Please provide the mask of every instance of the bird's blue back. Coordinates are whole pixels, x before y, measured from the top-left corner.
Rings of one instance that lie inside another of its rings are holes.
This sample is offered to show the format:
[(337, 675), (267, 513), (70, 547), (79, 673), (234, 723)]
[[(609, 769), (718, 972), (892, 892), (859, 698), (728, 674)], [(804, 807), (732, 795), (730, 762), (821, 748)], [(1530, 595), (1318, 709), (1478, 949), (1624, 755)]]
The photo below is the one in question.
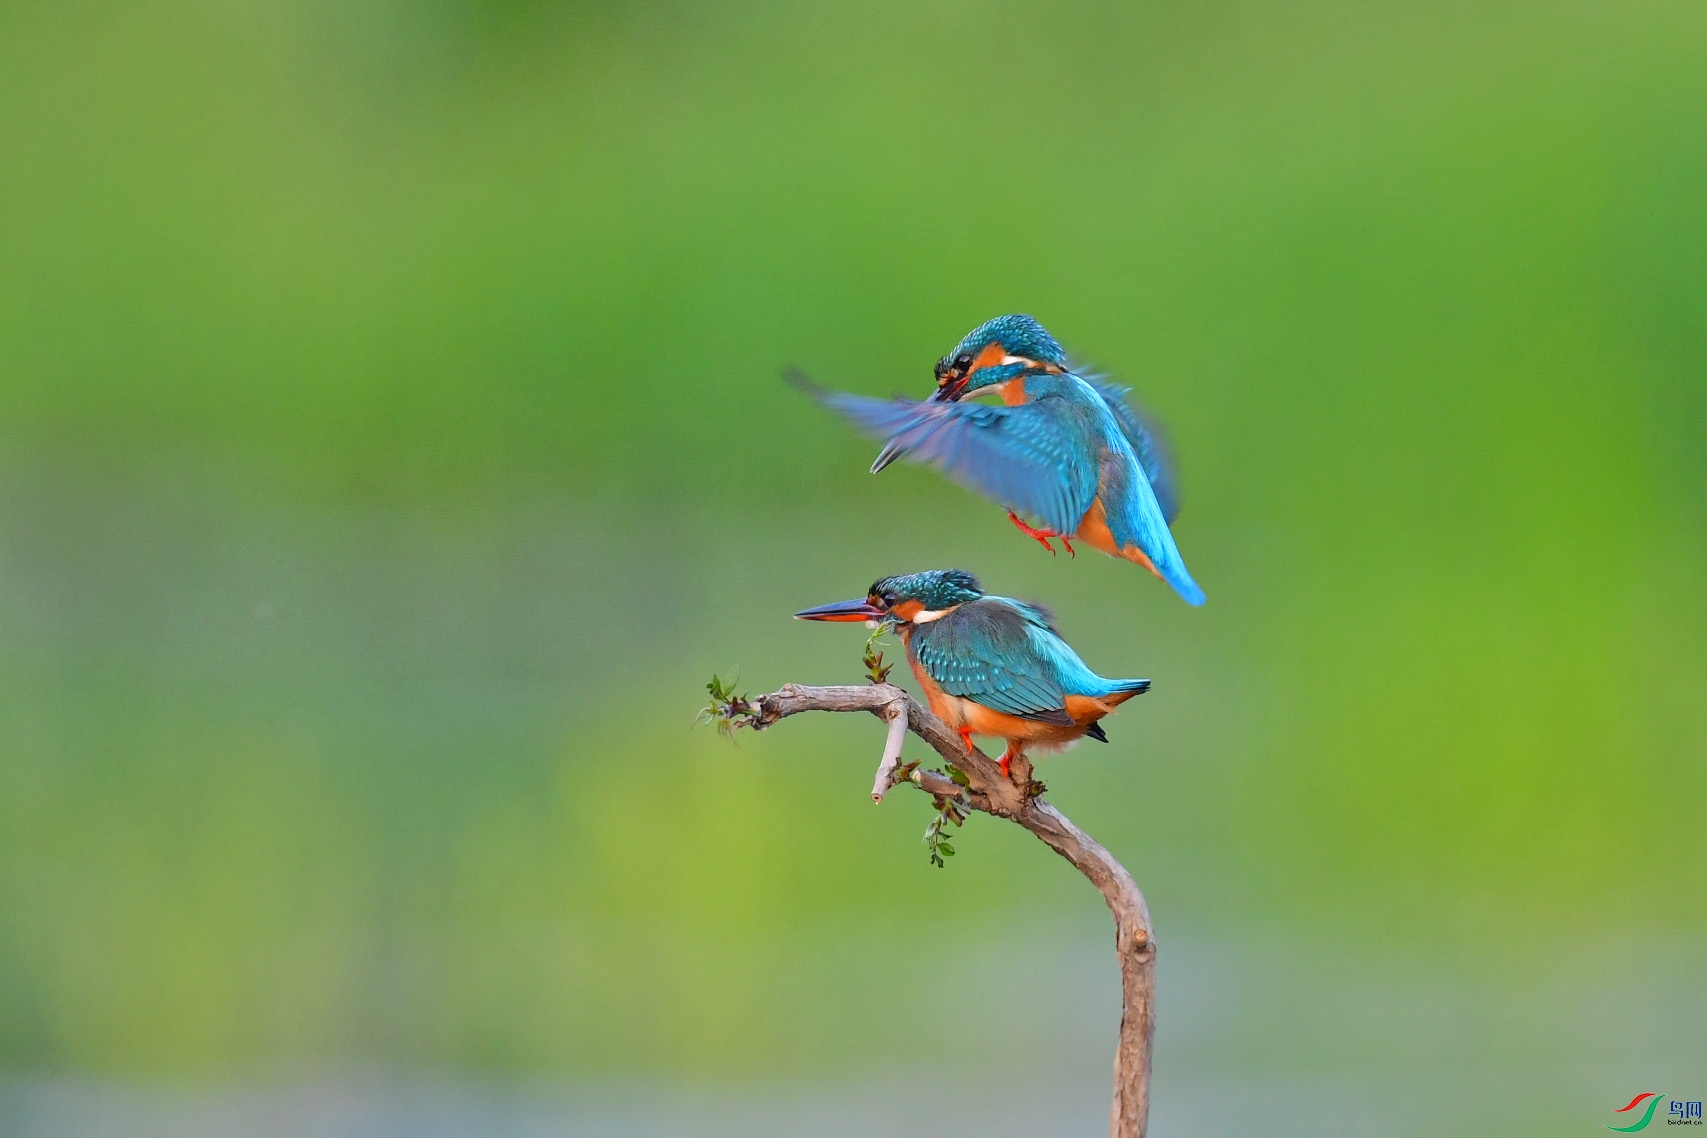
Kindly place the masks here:
[(1004, 597), (988, 596), (959, 606), (937, 620), (914, 626), (908, 649), (923, 669), (946, 692), (1014, 716), (1062, 721), (1067, 694), (1103, 698), (1117, 692), (1142, 690), (1149, 681), (1105, 678), (1092, 671), (1052, 627), (1048, 614), (1035, 606)]

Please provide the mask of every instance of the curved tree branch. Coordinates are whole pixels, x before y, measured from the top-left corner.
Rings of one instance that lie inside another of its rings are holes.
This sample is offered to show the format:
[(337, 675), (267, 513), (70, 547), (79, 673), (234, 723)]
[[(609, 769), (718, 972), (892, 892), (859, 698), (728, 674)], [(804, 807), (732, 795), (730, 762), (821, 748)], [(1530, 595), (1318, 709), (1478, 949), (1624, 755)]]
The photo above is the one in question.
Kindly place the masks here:
[[(1123, 1012), (1114, 1068), (1111, 1138), (1142, 1138), (1146, 1130), (1154, 1014), (1154, 975), (1156, 951), (1146, 902), (1129, 872), (1103, 847), (1040, 797), (1044, 788), (1032, 779), (1032, 764), (1022, 756), (1011, 764), (1013, 778), (1003, 777), (999, 765), (975, 749), (968, 751), (960, 737), (900, 688), (886, 683), (855, 686), (809, 687), (790, 684), (771, 694), (726, 700), (725, 719), (760, 731), (787, 717), (806, 712), (868, 711), (887, 721), (889, 730), (871, 794), (878, 803), (897, 781), (907, 781), (940, 800), (957, 799), (972, 809), (1009, 819), (1029, 830), (1083, 873), (1102, 894), (1115, 919), (1117, 956), (1122, 976)], [(941, 773), (899, 763), (905, 732), (916, 734), (965, 777), (966, 786)]]

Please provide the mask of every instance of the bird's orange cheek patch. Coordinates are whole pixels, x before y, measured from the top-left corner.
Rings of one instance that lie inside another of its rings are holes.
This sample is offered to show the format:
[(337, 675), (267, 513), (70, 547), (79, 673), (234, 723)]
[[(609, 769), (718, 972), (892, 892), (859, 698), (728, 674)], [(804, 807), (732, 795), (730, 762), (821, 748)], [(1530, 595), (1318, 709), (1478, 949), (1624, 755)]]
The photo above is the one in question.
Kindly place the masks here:
[(914, 599), (909, 599), (898, 603), (890, 608), (890, 612), (901, 620), (910, 621), (920, 612), (924, 609), (922, 602)]
[(980, 369), (999, 365), (1006, 356), (1005, 349), (998, 343), (991, 343), (981, 350), (978, 356), (974, 359), (971, 370), (975, 371)]

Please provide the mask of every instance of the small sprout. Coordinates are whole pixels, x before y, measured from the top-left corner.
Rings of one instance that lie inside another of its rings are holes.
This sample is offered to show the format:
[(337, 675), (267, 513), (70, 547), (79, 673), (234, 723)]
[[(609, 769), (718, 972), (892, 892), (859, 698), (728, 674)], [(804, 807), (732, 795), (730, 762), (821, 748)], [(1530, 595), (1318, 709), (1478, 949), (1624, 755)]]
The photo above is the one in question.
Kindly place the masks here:
[(708, 703), (697, 715), (693, 725), (708, 723), (714, 726), (721, 735), (733, 741), (736, 728), (743, 726), (757, 727), (760, 709), (750, 701), (745, 693), (737, 693), (735, 689), (739, 679), (738, 671), (728, 682), (715, 675), (706, 686), (709, 696)]
[(970, 804), (962, 794), (951, 798), (935, 795), (933, 802), (936, 813), (926, 828), (923, 839), (932, 865), (938, 868), (945, 868), (945, 858), (954, 856), (955, 851), (946, 834), (947, 824), (961, 826), (970, 812)]
[(1048, 788), (1044, 783), (1034, 778), (1028, 781), (1025, 790), (1027, 797), (1033, 799), (1040, 797), (1047, 793)]
[(939, 796), (934, 797), (933, 803), (938, 812), (959, 827), (969, 815), (971, 808), (970, 803), (964, 795), (958, 795), (952, 799)]
[(961, 787), (970, 787), (970, 781), (964, 771), (952, 763), (945, 763), (944, 771), (951, 780)]
[(944, 835), (945, 815), (938, 813), (927, 826), (923, 839), (928, 851), (930, 863), (937, 868), (945, 868), (945, 858), (954, 855), (954, 850)]
[(715, 674), (707, 685), (707, 689), (713, 701), (725, 701), (733, 698), (735, 686), (739, 681), (739, 669), (729, 681), (724, 681)]
[(894, 628), (892, 621), (878, 621), (865, 644), (862, 657), (862, 663), (866, 669), (867, 679), (874, 684), (886, 684), (893, 665), (885, 665), (883, 653), (878, 647), (881, 636)]

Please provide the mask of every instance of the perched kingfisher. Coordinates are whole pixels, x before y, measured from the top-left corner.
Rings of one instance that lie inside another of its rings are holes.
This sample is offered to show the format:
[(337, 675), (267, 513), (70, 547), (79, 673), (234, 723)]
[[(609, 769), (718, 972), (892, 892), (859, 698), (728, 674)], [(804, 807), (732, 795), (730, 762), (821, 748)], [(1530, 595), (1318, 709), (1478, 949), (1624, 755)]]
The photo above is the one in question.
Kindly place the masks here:
[(970, 750), (974, 734), (1003, 738), (1008, 746), (999, 763), (1005, 776), (1013, 759), (1029, 750), (1058, 750), (1086, 736), (1107, 742), (1099, 721), (1128, 699), (1149, 690), (1149, 679), (1107, 679), (1091, 671), (1054, 628), (1050, 613), (1036, 605), (984, 593), (978, 579), (964, 570), (950, 569), (887, 577), (874, 582), (865, 598), (821, 606), (796, 613), (797, 619), (894, 624), (900, 631), (911, 667), (935, 715), (960, 734)]
[[(1178, 511), (1173, 473), (1157, 437), (1125, 399), (1129, 389), (1088, 379), (1070, 369), (1064, 348), (1030, 315), (1005, 315), (978, 326), (936, 364), (937, 389), (928, 401), (885, 400), (823, 390), (796, 373), (794, 382), (886, 444), (870, 469), (876, 474), (902, 455), (940, 468), (960, 482), (1004, 504), (1013, 523), (1053, 552), (1049, 538), (1058, 538), (1072, 554), (1071, 538), (1146, 567), (1192, 605), (1201, 605), (1206, 597), (1189, 573), (1168, 526)], [(999, 392), (1005, 406), (961, 402), (967, 395)], [(1041, 529), (1025, 523), (1016, 510), (1042, 521)]]

